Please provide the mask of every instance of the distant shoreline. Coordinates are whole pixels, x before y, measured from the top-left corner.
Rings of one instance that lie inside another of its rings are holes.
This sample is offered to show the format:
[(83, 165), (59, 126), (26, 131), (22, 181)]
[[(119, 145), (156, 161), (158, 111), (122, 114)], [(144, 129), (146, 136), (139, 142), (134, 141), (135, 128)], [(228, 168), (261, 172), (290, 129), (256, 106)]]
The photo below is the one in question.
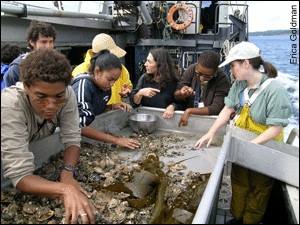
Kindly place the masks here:
[[(249, 32), (249, 36), (285, 36), (293, 34), (291, 33), (293, 32), (289, 29), (287, 30), (271, 30), (265, 31), (253, 32)], [(299, 29), (295, 29), (297, 30), (297, 35), (299, 35)]]

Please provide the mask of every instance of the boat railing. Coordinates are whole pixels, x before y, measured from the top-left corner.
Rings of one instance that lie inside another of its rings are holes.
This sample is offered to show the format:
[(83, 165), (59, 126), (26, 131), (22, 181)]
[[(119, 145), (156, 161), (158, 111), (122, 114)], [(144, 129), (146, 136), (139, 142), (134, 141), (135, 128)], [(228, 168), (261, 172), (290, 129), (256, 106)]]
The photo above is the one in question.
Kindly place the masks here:
[[(246, 27), (247, 27), (247, 35), (243, 36), (240, 41), (244, 41), (245, 38), (248, 39), (248, 29), (249, 29), (247, 24), (248, 22), (248, 5), (244, 4), (240, 4), (224, 3), (220, 3), (222, 4), (218, 4), (215, 10), (215, 16), (214, 27), (215, 31), (213, 32), (214, 34), (214, 41), (216, 41), (217, 31), (218, 24), (219, 25), (225, 25), (236, 26), (240, 29), (239, 30), (236, 34), (233, 34), (229, 41), (231, 41), (238, 35), (240, 35), (240, 33), (242, 30), (242, 28), (240, 24), (233, 21), (231, 22), (217, 22), (218, 15), (217, 11), (218, 13), (220, 6), (242, 6), (246, 7), (245, 12), (245, 21), (240, 20), (242, 21), (240, 22), (244, 22)], [(237, 18), (232, 15), (229, 16), (230, 19), (235, 18), (239, 20), (239, 18)]]
[(64, 18), (73, 18), (94, 19), (99, 19), (111, 21), (115, 19), (114, 15), (97, 14), (89, 13), (85, 13), (66, 11), (41, 7), (32, 5), (14, 2), (1, 1), (1, 12), (16, 15), (20, 17), (35, 16), (57, 17)]
[(216, 165), (210, 177), (205, 191), (201, 199), (201, 201), (195, 214), (194, 218), (192, 222), (194, 224), (205, 224), (210, 223), (209, 219), (211, 218), (212, 210), (213, 212), (213, 207), (217, 207), (213, 204), (211, 203), (216, 203), (216, 198), (218, 198), (218, 192), (216, 192), (220, 186), (223, 171), (227, 156), (228, 156), (230, 149), (230, 145), (232, 132), (230, 128), (229, 130), (225, 136), (224, 141), (217, 160)]
[(289, 137), (287, 139), (286, 143), (288, 144), (292, 144), (294, 141), (296, 137), (297, 136), (299, 140), (299, 130), (297, 128), (293, 128), (289, 135)]

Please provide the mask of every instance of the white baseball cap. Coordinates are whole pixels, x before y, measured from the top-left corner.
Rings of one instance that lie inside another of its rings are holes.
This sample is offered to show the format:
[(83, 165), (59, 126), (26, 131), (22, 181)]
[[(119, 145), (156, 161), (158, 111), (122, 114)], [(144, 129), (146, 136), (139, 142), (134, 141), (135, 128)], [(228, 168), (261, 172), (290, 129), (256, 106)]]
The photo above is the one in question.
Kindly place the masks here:
[(101, 50), (108, 49), (110, 52), (111, 53), (115, 55), (119, 58), (123, 57), (126, 53), (126, 51), (117, 46), (111, 36), (107, 34), (103, 33), (96, 35), (92, 42), (92, 51), (95, 53), (97, 53), (101, 51)]
[(224, 62), (219, 65), (219, 67), (222, 67), (228, 64), (233, 61), (237, 60), (250, 59), (255, 58), (261, 56), (261, 50), (255, 45), (249, 42), (241, 42), (233, 47), (229, 52), (229, 54), (227, 58)]

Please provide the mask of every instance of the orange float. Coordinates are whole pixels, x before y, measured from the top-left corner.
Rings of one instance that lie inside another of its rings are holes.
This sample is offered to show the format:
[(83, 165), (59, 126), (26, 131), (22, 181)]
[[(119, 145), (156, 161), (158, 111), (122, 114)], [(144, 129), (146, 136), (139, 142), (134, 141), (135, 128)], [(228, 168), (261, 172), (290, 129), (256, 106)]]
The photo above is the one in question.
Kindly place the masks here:
[[(173, 5), (169, 11), (168, 14), (167, 19), (168, 23), (172, 26), (173, 29), (180, 30), (186, 29), (192, 22), (193, 20), (193, 11), (190, 6), (189, 6), (184, 3), (178, 3), (174, 5)], [(187, 14), (187, 18), (185, 22), (181, 24), (177, 24), (173, 19), (173, 16), (176, 11), (180, 9), (183, 9), (186, 13)]]

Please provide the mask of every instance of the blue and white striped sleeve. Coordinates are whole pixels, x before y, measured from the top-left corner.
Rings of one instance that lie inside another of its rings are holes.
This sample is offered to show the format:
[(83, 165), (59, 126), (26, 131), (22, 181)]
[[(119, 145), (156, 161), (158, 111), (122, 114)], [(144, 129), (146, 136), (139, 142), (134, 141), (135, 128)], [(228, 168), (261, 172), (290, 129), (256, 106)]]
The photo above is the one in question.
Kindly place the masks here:
[(80, 80), (72, 85), (72, 87), (74, 91), (76, 96), (79, 113), (79, 126), (82, 128), (90, 125), (95, 118), (95, 115), (93, 111), (92, 103), (92, 99), (93, 93), (92, 95), (93, 90), (91, 88), (92, 85), (90, 85), (88, 80), (86, 79), (80, 79)]

